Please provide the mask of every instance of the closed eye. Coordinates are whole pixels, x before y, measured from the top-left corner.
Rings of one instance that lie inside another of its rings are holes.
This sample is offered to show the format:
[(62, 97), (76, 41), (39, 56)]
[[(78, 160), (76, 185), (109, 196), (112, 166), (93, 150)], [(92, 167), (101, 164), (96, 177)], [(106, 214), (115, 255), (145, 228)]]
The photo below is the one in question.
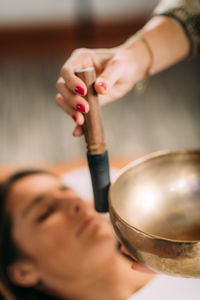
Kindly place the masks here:
[(49, 218), (55, 211), (56, 210), (55, 207), (51, 207), (49, 208), (37, 218), (37, 222), (41, 223), (42, 222)]

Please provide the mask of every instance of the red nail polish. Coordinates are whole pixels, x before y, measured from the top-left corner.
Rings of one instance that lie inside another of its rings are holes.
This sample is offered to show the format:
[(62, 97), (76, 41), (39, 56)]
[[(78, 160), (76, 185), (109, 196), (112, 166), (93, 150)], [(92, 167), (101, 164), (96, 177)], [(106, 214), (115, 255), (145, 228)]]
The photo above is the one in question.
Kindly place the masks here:
[(84, 88), (83, 88), (79, 86), (75, 87), (75, 92), (83, 96), (84, 94)]
[(81, 104), (77, 104), (76, 107), (78, 110), (84, 113), (85, 113), (85, 106)]
[(97, 84), (105, 89), (103, 90), (107, 90), (107, 84), (106, 86), (105, 82), (100, 82)]
[(73, 118), (75, 122), (77, 122), (77, 118), (75, 115), (71, 117)]

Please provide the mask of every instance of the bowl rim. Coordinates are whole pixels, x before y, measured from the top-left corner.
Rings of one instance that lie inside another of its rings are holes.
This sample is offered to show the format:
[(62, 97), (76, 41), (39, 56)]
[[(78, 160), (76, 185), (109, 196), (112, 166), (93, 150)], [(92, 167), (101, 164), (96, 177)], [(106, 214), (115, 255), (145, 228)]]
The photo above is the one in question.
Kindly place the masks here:
[(132, 225), (131, 225), (126, 221), (117, 213), (112, 204), (111, 193), (114, 186), (121, 176), (130, 169), (139, 165), (146, 161), (161, 157), (167, 156), (170, 155), (198, 154), (200, 157), (200, 149), (191, 149), (187, 150), (177, 150), (173, 151), (169, 150), (162, 150), (151, 153), (148, 154), (142, 157), (138, 158), (134, 160), (129, 163), (119, 171), (116, 177), (112, 183), (109, 189), (108, 195), (109, 203), (109, 213), (115, 212), (114, 213), (120, 220), (123, 223), (128, 227), (148, 237), (153, 239), (166, 241), (174, 243), (195, 244), (199, 244), (200, 240), (181, 240), (169, 238), (162, 237), (162, 236), (149, 233), (146, 232)]

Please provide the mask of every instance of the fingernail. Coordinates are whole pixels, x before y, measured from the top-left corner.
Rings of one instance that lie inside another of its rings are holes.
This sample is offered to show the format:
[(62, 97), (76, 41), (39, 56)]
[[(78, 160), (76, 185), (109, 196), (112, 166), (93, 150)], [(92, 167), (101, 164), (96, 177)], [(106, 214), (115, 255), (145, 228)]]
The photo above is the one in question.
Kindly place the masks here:
[(85, 111), (85, 106), (81, 104), (77, 104), (76, 107), (78, 110), (84, 113), (85, 113), (86, 109)]
[(75, 88), (75, 92), (83, 96), (84, 94), (84, 88), (80, 87), (81, 86), (76, 86)]
[(77, 122), (77, 118), (74, 114), (72, 117), (73, 118), (75, 122)]
[(107, 86), (105, 82), (100, 82), (97, 84), (105, 89), (103, 90), (107, 90)]

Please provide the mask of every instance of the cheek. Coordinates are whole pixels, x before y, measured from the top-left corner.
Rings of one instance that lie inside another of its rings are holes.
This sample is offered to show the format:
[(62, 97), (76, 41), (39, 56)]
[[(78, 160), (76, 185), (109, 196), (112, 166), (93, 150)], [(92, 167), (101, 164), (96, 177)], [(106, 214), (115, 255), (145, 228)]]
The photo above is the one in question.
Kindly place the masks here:
[(77, 263), (82, 252), (82, 245), (75, 235), (73, 225), (69, 226), (65, 219), (56, 215), (52, 217), (41, 226), (37, 237), (36, 235), (34, 244), (35, 250), (34, 256), (40, 269), (43, 272), (52, 276), (63, 276), (68, 275), (71, 277), (74, 273), (79, 271), (76, 269)]
[(42, 224), (41, 225), (35, 237), (35, 240), (39, 243), (39, 247), (42, 252), (42, 248), (45, 251), (53, 251), (56, 253), (60, 253), (63, 251), (67, 252), (66, 251), (70, 248), (77, 248), (78, 244), (75, 235), (74, 228), (73, 224), (69, 224), (67, 221), (66, 217), (64, 217), (60, 214), (55, 214)]
[(52, 255), (59, 254), (57, 255), (62, 255), (62, 252), (65, 253), (73, 250), (78, 248), (78, 244), (74, 234), (74, 230), (71, 224), (67, 223), (66, 216), (65, 218), (60, 214), (55, 214), (41, 224), (35, 224), (31, 227), (25, 226), (21, 226), (18, 231), (14, 233), (16, 242), (20, 249), (25, 253), (33, 257), (40, 259), (46, 258), (47, 254)]

